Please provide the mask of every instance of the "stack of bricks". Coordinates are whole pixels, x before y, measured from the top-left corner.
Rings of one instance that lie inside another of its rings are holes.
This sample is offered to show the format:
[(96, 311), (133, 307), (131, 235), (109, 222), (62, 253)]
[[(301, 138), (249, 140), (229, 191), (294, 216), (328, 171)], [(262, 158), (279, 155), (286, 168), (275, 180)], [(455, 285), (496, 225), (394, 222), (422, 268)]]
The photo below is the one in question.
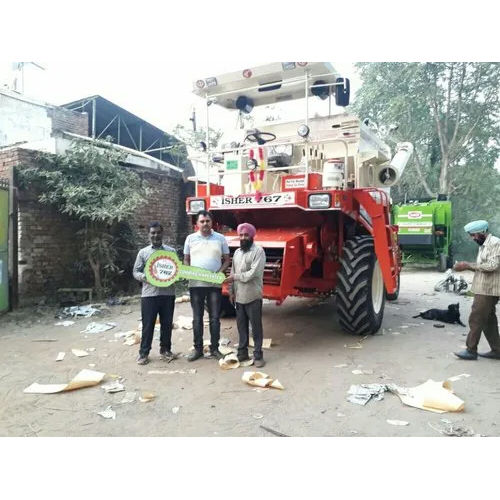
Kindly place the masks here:
[(87, 113), (81, 113), (60, 107), (52, 107), (47, 110), (47, 114), (52, 120), (52, 130), (64, 131), (84, 136), (89, 136), (89, 122)]

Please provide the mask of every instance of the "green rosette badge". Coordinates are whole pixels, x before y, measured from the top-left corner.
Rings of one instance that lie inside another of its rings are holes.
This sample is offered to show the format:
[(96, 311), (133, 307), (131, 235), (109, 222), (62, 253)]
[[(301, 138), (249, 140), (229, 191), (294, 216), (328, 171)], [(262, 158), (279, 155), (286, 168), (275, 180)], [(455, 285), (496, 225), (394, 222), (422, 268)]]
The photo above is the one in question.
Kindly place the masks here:
[(222, 284), (225, 279), (224, 273), (220, 272), (216, 273), (194, 266), (187, 266), (183, 265), (175, 253), (170, 251), (158, 250), (149, 257), (145, 265), (145, 275), (149, 284), (158, 287), (166, 287), (170, 286), (180, 279), (188, 279), (202, 281), (209, 283)]

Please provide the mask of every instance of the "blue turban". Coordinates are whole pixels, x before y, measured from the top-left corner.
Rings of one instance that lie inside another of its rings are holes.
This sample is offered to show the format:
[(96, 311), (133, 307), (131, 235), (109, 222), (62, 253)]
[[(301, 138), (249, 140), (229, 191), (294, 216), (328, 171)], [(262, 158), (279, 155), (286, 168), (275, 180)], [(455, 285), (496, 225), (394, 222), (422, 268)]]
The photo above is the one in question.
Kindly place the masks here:
[(477, 220), (469, 223), (464, 226), (464, 230), (468, 233), (477, 233), (484, 232), (488, 230), (488, 222), (484, 220)]

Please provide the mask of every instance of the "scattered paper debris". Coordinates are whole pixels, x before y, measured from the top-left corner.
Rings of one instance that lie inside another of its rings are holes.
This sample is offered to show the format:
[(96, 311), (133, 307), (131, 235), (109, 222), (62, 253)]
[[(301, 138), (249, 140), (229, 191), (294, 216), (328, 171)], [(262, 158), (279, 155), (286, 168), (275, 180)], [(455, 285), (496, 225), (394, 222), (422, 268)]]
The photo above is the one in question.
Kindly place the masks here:
[(77, 306), (67, 307), (63, 309), (62, 314), (61, 312), (62, 317), (75, 317), (82, 316), (86, 318), (90, 317), (96, 314), (100, 313), (100, 310), (93, 307), (89, 305), (85, 306)]
[(366, 370), (354, 369), (356, 370), (352, 370), (352, 373), (356, 375), (360, 375), (365, 374), (369, 375), (373, 374), (373, 370)]
[(95, 352), (96, 348), (94, 347), (90, 347), (86, 349), (88, 350), (86, 351), (91, 352)]
[(396, 332), (390, 332), (394, 335), (399, 335), (402, 333), (398, 332), (394, 331)]
[(101, 386), (101, 388), (107, 392), (108, 393), (114, 393), (124, 391), (125, 389), (122, 383), (117, 380), (110, 382)]
[(462, 374), (448, 378), (447, 380), (451, 382), (453, 382), (463, 379), (461, 378), (466, 378), (470, 377), (470, 374), (462, 373), (464, 374)]
[(70, 320), (64, 320), (66, 321), (62, 321), (55, 323), (55, 326), (62, 326), (66, 327), (75, 324), (75, 322)]
[(220, 338), (219, 342), (219, 346), (228, 346), (230, 343), (231, 342), (229, 338), (223, 338), (225, 337), (221, 338)]
[(254, 414), (252, 415), (254, 419), (261, 419), (265, 416), (261, 414)]
[(438, 413), (451, 412), (458, 412), (464, 410), (464, 401), (459, 398), (453, 393), (451, 385), (449, 381), (437, 382), (430, 379), (427, 382), (415, 387), (407, 389), (398, 387), (396, 393), (404, 404), (421, 409)]
[(343, 363), (343, 364), (334, 365), (334, 368), (343, 368), (348, 367), (348, 364)]
[(155, 394), (148, 392), (146, 392), (142, 394), (142, 395), (139, 399), (140, 402), (149, 402), (155, 399)]
[(92, 322), (87, 325), (86, 329), (81, 331), (80, 333), (91, 333), (93, 334), (98, 333), (102, 333), (111, 329), (115, 327), (116, 323), (112, 322), (100, 323), (96, 322)]
[(122, 332), (118, 332), (114, 334), (114, 338), (117, 339), (127, 338), (133, 335), (135, 335), (136, 331), (137, 330), (129, 330), (131, 331)]
[(338, 417), (345, 417), (345, 414), (339, 412), (335, 415)]
[(75, 356), (80, 357), (84, 357), (89, 355), (89, 353), (87, 351), (78, 349), (72, 349), (72, 352)]
[(91, 387), (99, 384), (105, 376), (105, 373), (95, 371), (86, 369), (82, 369), (69, 383), (57, 384), (43, 384), (33, 383), (23, 391), (24, 393), (39, 394), (50, 394), (69, 391), (87, 387)]
[(188, 295), (184, 295), (182, 296), (176, 297), (175, 302), (176, 303), (190, 302), (190, 296)]
[(91, 368), (93, 368), (97, 365), (93, 363), (91, 363), (87, 365)]
[(177, 319), (176, 322), (177, 329), (181, 329), (192, 330), (193, 328), (193, 317), (189, 317), (180, 315)]
[(222, 369), (225, 370), (235, 369), (239, 367), (240, 363), (236, 355), (234, 354), (230, 354), (219, 360), (219, 364)]
[(130, 403), (134, 402), (137, 394), (136, 392), (126, 392), (122, 400), (121, 399), (121, 404)]
[(55, 361), (60, 361), (64, 360), (65, 356), (65, 352), (59, 352)]
[(242, 381), (250, 385), (264, 388), (265, 387), (271, 387), (283, 390), (284, 388), (280, 382), (271, 378), (266, 374), (262, 372), (252, 372), (248, 371), (243, 373)]
[(248, 367), (254, 364), (254, 359), (252, 358), (249, 359), (245, 361), (242, 361), (238, 364), (240, 364), (240, 367)]
[(51, 339), (47, 338), (45, 339), (33, 339), (32, 342), (56, 342), (59, 340), (57, 339)]
[(177, 414), (179, 412), (180, 408), (181, 407), (176, 407), (178, 406), (172, 408), (172, 412), (173, 414)]
[(141, 342), (142, 336), (136, 332), (134, 335), (130, 336), (125, 340), (124, 345), (132, 346), (137, 344)]
[(222, 345), (220, 345), (219, 348), (219, 352), (225, 356), (236, 352), (235, 349)]
[(111, 406), (108, 406), (106, 409), (100, 412), (97, 412), (97, 414), (105, 418), (106, 419), (115, 419), (116, 417), (116, 413), (112, 408)]
[(388, 389), (387, 385), (383, 384), (363, 384), (359, 385), (351, 385), (348, 391), (349, 396), (346, 398), (349, 402), (365, 406), (373, 397), (376, 400), (381, 400), (384, 398), (384, 394)]
[[(269, 338), (265, 338), (263, 339), (262, 348), (265, 349), (271, 349), (272, 341), (273, 340)], [(251, 337), (250, 336), (249, 343), (249, 347), (255, 347), (254, 344), (253, 338)]]
[(389, 420), (388, 418), (387, 423), (388, 423), (395, 426), (405, 426), (409, 425), (409, 422), (400, 420)]

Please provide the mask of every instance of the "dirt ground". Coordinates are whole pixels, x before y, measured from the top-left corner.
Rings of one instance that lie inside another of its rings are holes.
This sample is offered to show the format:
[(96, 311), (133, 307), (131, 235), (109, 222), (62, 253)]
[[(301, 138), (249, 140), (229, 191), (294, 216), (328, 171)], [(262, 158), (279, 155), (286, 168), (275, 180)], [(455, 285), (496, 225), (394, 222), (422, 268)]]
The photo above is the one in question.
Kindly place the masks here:
[[(467, 328), (456, 325), (434, 328), (435, 322), (412, 318), (417, 312), (433, 307), (443, 308), (453, 302), (460, 302), (462, 322), (466, 323), (473, 299), (433, 290), (433, 285), (443, 274), (421, 270), (405, 270), (402, 275), (400, 299), (386, 305), (383, 327), (378, 334), (364, 339), (361, 350), (345, 347), (361, 339), (344, 333), (338, 326), (332, 299), (325, 302), (288, 298), (281, 307), (269, 302), (263, 306), (265, 337), (272, 338), (272, 348), (263, 352), (268, 365), (262, 370), (280, 381), (286, 389), (258, 391), (242, 382), (241, 377), (246, 368), (222, 371), (214, 359), (201, 359), (189, 364), (183, 356), (168, 364), (158, 358), (158, 333), (154, 339), (150, 365), (138, 366), (135, 362), (139, 345), (129, 346), (114, 337), (116, 333), (136, 329), (140, 317), (140, 302), (112, 307), (102, 315), (78, 320), (71, 326), (55, 326), (54, 311), (23, 310), (0, 317), (0, 436), (274, 436), (260, 425), (290, 436), (443, 436), (436, 430), (445, 426), (441, 419), (446, 417), (453, 425), (470, 428), (476, 435), (498, 436), (500, 397), (499, 362), (494, 360), (461, 361), (452, 352), (463, 347)], [(351, 384), (391, 382), (401, 386), (412, 387), (431, 379), (438, 381), (465, 373), (471, 376), (452, 383), (456, 394), (466, 402), (462, 413), (437, 414), (403, 405), (397, 396), (386, 392), (384, 399), (360, 406), (345, 400)], [(157, 396), (152, 402), (121, 403), (125, 393), (107, 393), (99, 386), (51, 395), (24, 394), (23, 390), (32, 383), (64, 383), (90, 364), (107, 375), (101, 385), (117, 375), (123, 378), (126, 391), (151, 392)], [(173, 330), (173, 351), (187, 354), (192, 343), (192, 330)], [(80, 334), (91, 321), (114, 321), (118, 326), (102, 334)], [(235, 319), (222, 319), (221, 336), (237, 343)], [(175, 315), (191, 316), (190, 303), (176, 304)], [(106, 419), (96, 413), (111, 405), (116, 412), (116, 419)], [(150, 370), (193, 370), (197, 373), (149, 374)], [(96, 348), (79, 359), (70, 352), (74, 349)], [(408, 421), (408, 426), (394, 426), (387, 423), (387, 419)], [(355, 369), (372, 370), (373, 374), (353, 375)], [(67, 352), (64, 360), (56, 363), (55, 359), (59, 351)], [(488, 350), (488, 344), (482, 339), (479, 349)]]

